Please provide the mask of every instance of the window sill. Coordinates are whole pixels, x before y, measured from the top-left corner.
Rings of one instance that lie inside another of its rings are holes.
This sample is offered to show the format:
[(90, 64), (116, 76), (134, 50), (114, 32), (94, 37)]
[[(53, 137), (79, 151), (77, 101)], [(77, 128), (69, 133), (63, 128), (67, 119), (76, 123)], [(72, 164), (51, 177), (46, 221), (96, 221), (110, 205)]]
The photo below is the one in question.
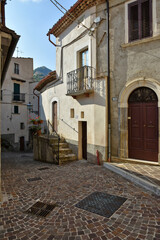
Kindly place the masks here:
[(160, 35), (158, 35), (156, 36), (150, 37), (135, 41), (127, 43), (122, 44), (121, 47), (124, 48), (135, 46), (140, 44), (147, 43), (158, 40), (160, 40)]

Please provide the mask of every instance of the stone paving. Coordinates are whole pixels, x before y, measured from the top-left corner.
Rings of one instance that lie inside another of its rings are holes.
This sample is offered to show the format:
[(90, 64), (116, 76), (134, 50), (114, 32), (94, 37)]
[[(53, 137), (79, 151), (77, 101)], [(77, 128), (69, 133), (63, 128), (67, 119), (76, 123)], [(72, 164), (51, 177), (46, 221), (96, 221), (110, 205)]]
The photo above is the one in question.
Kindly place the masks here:
[(157, 185), (160, 186), (160, 165), (154, 166), (156, 165), (147, 165), (131, 163), (110, 163), (113, 165), (122, 169), (143, 179), (149, 181), (149, 182)]
[[(90, 239), (99, 240), (112, 239), (117, 240), (122, 239), (135, 240), (133, 239), (160, 240), (160, 197), (154, 195), (142, 189), (130, 182), (101, 166), (91, 165), (84, 161), (78, 161), (62, 166), (58, 166), (40, 162), (33, 161), (31, 154), (14, 154), (2, 154), (2, 180), (3, 184), (2, 188), (3, 192), (4, 200), (0, 206), (0, 240), (12, 240), (16, 239), (23, 240), (50, 240), (54, 239), (71, 240), (85, 240)], [(111, 217), (107, 218), (86, 211), (74, 206), (93, 192), (101, 192), (126, 198), (128, 198), (123, 204)], [(39, 217), (26, 213), (27, 209), (38, 201), (49, 203), (56, 203), (56, 207), (52, 211), (47, 217)], [(30, 178), (40, 178), (36, 181), (26, 181)], [(38, 170), (41, 168), (48, 168), (50, 169)]]

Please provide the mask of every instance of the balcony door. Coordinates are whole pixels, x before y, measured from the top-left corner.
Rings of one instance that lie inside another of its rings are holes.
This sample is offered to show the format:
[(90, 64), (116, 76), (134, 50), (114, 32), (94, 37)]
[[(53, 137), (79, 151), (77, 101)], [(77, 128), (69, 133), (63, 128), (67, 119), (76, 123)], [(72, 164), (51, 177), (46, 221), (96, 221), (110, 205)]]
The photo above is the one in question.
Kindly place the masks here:
[(79, 67), (80, 69), (79, 74), (78, 78), (79, 76), (79, 85), (78, 83), (79, 90), (83, 90), (88, 88), (87, 87), (88, 81), (87, 83), (88, 77), (88, 66), (87, 68), (88, 64), (88, 48), (84, 50), (79, 53)]
[(20, 101), (20, 84), (14, 83), (14, 100), (19, 101)]

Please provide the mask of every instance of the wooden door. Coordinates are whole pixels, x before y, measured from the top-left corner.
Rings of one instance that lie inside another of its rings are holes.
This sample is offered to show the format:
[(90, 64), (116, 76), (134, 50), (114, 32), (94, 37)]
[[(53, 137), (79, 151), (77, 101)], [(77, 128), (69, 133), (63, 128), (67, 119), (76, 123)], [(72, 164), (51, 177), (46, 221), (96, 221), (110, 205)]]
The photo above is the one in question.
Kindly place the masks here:
[(57, 132), (57, 102), (53, 102), (52, 107), (52, 120), (53, 130)]
[(83, 121), (82, 124), (82, 158), (87, 160), (87, 122)]
[(20, 137), (20, 151), (24, 151), (25, 150), (24, 143), (24, 137)]
[(151, 100), (147, 102), (141, 101), (143, 102), (129, 102), (128, 117), (128, 128), (129, 132), (128, 136), (129, 144), (129, 158), (139, 159), (143, 160), (154, 161), (158, 161), (158, 110), (157, 101), (152, 102), (152, 98)]

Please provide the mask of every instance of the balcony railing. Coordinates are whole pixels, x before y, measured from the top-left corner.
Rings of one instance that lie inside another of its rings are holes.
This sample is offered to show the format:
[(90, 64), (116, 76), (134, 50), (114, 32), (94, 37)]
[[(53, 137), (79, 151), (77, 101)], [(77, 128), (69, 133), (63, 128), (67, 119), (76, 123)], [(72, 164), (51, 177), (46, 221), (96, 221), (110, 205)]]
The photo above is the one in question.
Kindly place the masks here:
[(89, 93), (93, 92), (93, 81), (95, 73), (94, 68), (89, 66), (84, 66), (68, 73), (67, 74), (67, 95), (72, 95), (70, 96), (82, 94)]
[(25, 95), (26, 94), (22, 93), (17, 94), (13, 93), (13, 101), (18, 101), (25, 102)]

